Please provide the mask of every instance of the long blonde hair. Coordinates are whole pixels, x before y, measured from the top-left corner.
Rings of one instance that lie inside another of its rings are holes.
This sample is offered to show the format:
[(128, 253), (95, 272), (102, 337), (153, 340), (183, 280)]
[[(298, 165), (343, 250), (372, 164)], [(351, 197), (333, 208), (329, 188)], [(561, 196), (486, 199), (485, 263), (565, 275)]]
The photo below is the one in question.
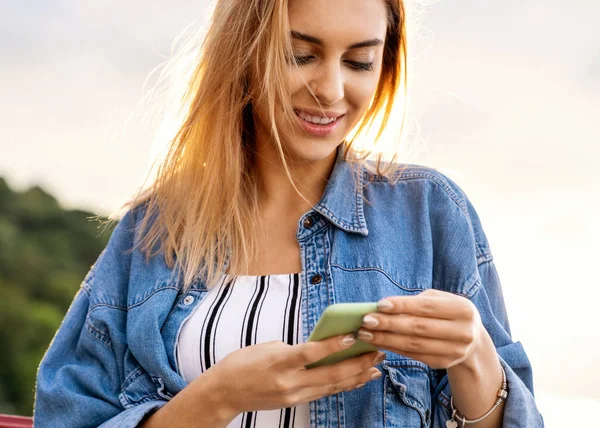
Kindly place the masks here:
[[(183, 276), (184, 291), (197, 280), (202, 280), (210, 288), (226, 269), (229, 274), (244, 274), (257, 249), (258, 200), (253, 158), (253, 139), (254, 121), (251, 103), (256, 102), (267, 107), (273, 138), (284, 163), (282, 146), (275, 121), (275, 106), (283, 106), (286, 119), (293, 116), (286, 80), (288, 61), (292, 54), (288, 14), (288, 0), (219, 0), (216, 5), (193, 72), (189, 81), (182, 101), (186, 107), (184, 119), (170, 143), (168, 153), (160, 165), (151, 187), (141, 191), (123, 206), (128, 210), (144, 205), (143, 216), (139, 225), (139, 240), (134, 249), (139, 247), (149, 259), (162, 252), (167, 265)], [(377, 139), (387, 123), (396, 94), (402, 87), (406, 95), (406, 73), (407, 51), (404, 1), (400, 0), (386, 0), (389, 18), (380, 80), (370, 106), (358, 126), (355, 136), (371, 126), (378, 113), (382, 118)], [(353, 138), (346, 143), (345, 158), (355, 162), (362, 162), (368, 153), (352, 151)], [(250, 83), (254, 80), (258, 86), (250, 93)]]

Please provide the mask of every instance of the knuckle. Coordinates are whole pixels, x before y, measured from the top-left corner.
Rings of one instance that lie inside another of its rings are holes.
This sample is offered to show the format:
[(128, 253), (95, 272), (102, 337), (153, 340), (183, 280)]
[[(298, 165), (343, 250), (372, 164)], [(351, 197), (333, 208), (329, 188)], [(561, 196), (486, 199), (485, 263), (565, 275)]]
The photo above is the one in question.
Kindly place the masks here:
[(427, 315), (434, 313), (435, 309), (435, 299), (433, 295), (427, 294), (429, 295), (426, 295), (422, 296), (422, 309)]
[(291, 384), (286, 380), (281, 378), (275, 378), (273, 382), (274, 382), (274, 388), (278, 393), (282, 394), (287, 395), (291, 392), (292, 388)]
[(468, 305), (468, 309), (466, 311), (466, 316), (467, 320), (471, 321), (475, 321), (479, 318), (479, 313), (477, 308), (472, 302), (467, 300)]
[(304, 347), (300, 350), (299, 355), (299, 357), (304, 361), (310, 361), (312, 352), (311, 352), (310, 348)]
[(338, 392), (339, 388), (339, 386), (335, 384), (331, 384), (327, 386), (327, 391), (329, 395), (335, 394)]
[(413, 335), (421, 336), (425, 335), (428, 331), (428, 326), (427, 321), (421, 318), (415, 318), (412, 323), (411, 330)]
[(412, 337), (407, 340), (406, 345), (406, 349), (410, 352), (411, 352), (415, 353), (419, 351), (421, 345), (421, 341), (417, 338)]
[(466, 344), (472, 343), (474, 340), (474, 332), (471, 330), (466, 330), (462, 332), (461, 333), (459, 337), (460, 342)]
[(332, 383), (337, 383), (343, 380), (345, 376), (344, 377), (344, 373), (342, 369), (338, 367), (334, 368), (336, 369), (332, 369), (329, 375), (329, 381)]
[(373, 361), (375, 357), (371, 354), (368, 354), (367, 356), (363, 358), (362, 362), (358, 365), (357, 370), (359, 372), (370, 369), (373, 365), (374, 361)]
[(283, 395), (282, 402), (285, 408), (286, 407), (292, 407), (296, 405), (298, 401), (298, 397), (294, 394), (289, 394), (284, 396)]
[(460, 346), (455, 348), (454, 348), (452, 354), (451, 352), (451, 357), (454, 359), (459, 359), (463, 358), (467, 351), (467, 347), (465, 346)]
[(280, 363), (280, 358), (277, 353), (269, 353), (265, 360), (266, 365), (271, 367), (276, 366)]

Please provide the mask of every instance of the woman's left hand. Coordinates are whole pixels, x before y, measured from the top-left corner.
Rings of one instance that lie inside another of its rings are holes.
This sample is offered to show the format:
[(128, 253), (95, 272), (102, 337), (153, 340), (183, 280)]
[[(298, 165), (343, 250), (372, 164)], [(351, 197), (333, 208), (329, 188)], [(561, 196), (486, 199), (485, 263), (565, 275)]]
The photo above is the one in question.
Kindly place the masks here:
[[(422, 362), (433, 368), (440, 369), (447, 369), (465, 362), (476, 354), (480, 347), (489, 342), (484, 340), (487, 333), (482, 323), (480, 315), (474, 304), (466, 298), (452, 293), (431, 289), (414, 296), (390, 296), (379, 302), (391, 302), (391, 307), (379, 307), (378, 312), (367, 315), (363, 318), (363, 326), (357, 336), (360, 340)], [(369, 324), (369, 320), (375, 320), (377, 325)]]

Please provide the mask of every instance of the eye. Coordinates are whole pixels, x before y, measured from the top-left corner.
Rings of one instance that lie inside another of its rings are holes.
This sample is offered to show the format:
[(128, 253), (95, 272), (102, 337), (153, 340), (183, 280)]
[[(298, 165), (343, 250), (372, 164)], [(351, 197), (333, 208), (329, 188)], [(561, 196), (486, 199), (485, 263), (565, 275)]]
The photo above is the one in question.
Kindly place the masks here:
[(312, 56), (294, 56), (294, 60), (297, 65), (304, 65), (308, 63), (315, 58)]
[(374, 69), (374, 63), (372, 62), (367, 63), (363, 62), (351, 61), (346, 61), (347, 64), (353, 69), (357, 71), (373, 71)]

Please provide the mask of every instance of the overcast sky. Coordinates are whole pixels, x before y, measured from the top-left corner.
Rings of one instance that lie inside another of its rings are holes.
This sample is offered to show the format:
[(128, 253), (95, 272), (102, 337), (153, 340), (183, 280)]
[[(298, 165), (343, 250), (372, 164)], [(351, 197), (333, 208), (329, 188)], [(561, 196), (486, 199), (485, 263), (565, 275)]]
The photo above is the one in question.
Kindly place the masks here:
[[(597, 317), (600, 280), (597, 276), (600, 197), (600, 35), (600, 3), (596, 0), (519, 0), (447, 0), (432, 4), (419, 32), (413, 92), (414, 115), (419, 119), (422, 144), (413, 162), (439, 168), (463, 186), (479, 213), (496, 259), (516, 340), (522, 341), (532, 361), (539, 403), (554, 422), (546, 426), (577, 425), (572, 417), (600, 410), (600, 393), (596, 385), (600, 378), (600, 329)], [(136, 109), (143, 96), (143, 84), (153, 68), (166, 59), (173, 39), (193, 20), (203, 21), (206, 1), (106, 0), (0, 1), (0, 173), (18, 190), (37, 183), (56, 195), (65, 207), (81, 207), (105, 214), (119, 207), (143, 180), (150, 160), (153, 134)]]

